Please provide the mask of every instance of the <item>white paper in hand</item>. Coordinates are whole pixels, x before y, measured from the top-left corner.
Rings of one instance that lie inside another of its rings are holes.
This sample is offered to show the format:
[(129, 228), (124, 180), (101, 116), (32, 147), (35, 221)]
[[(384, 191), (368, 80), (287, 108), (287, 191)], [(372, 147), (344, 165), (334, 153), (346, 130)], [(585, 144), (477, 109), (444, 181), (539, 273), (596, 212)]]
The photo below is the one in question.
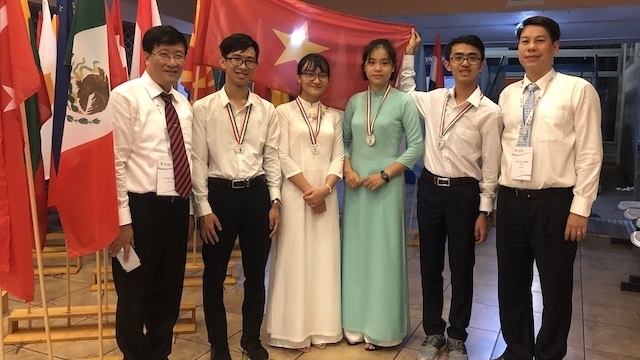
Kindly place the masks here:
[(128, 261), (125, 262), (124, 257), (124, 249), (121, 249), (116, 256), (121, 265), (126, 272), (129, 272), (135, 269), (141, 265), (140, 259), (139, 258), (133, 247), (129, 247), (129, 252)]

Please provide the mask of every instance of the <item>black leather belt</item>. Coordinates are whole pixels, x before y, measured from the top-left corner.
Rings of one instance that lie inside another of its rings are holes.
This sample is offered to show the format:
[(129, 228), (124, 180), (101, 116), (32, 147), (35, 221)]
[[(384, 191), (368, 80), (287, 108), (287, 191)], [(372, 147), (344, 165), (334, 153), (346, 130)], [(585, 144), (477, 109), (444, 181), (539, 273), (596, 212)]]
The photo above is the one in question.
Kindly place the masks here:
[(129, 196), (131, 196), (143, 198), (155, 201), (169, 203), (176, 203), (186, 201), (190, 200), (187, 198), (183, 198), (180, 196), (166, 196), (158, 195), (154, 192), (150, 192), (142, 194), (128, 192)]
[(513, 188), (504, 186), (500, 186), (500, 191), (507, 191), (516, 195), (517, 197), (525, 199), (546, 199), (555, 197), (559, 195), (569, 193), (567, 192), (572, 192), (573, 187), (563, 188), (548, 188), (536, 190)]
[(208, 178), (209, 185), (215, 185), (229, 187), (233, 189), (243, 189), (260, 185), (266, 184), (266, 176), (263, 174), (256, 177), (249, 179), (230, 180), (221, 178)]
[(478, 183), (478, 180), (472, 177), (466, 177), (450, 178), (440, 177), (431, 173), (430, 173), (426, 168), (422, 170), (421, 177), (424, 180), (437, 186), (446, 187), (474, 183)]

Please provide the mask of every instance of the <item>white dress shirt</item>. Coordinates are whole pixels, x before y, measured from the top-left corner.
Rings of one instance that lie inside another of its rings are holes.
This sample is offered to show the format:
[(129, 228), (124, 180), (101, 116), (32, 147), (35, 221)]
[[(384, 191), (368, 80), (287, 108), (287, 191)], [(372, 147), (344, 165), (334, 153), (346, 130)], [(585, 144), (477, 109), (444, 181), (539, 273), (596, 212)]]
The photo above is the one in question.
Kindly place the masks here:
[[(193, 130), (193, 185), (197, 215), (201, 216), (213, 213), (208, 200), (208, 177), (221, 178), (229, 180), (250, 179), (265, 173), (271, 200), (280, 199), (281, 169), (278, 155), (279, 125), (274, 106), (269, 102), (250, 92), (246, 103), (240, 110), (231, 103), (224, 88), (195, 102), (193, 106), (194, 115)], [(235, 153), (236, 140), (227, 107), (231, 106), (239, 131), (247, 112), (251, 108), (243, 144), (245, 148), (242, 153)]]
[[(159, 160), (171, 159), (169, 137), (166, 125), (165, 108), (165, 102), (160, 96), (163, 90), (145, 71), (140, 78), (128, 81), (113, 89), (110, 94), (109, 105), (113, 113), (113, 127), (117, 192), (119, 207), (119, 219), (120, 225), (131, 224), (131, 216), (127, 192), (142, 194), (150, 192), (157, 192), (157, 177), (158, 171), (157, 164)], [(192, 128), (192, 109), (187, 99), (172, 87), (170, 94), (174, 96), (172, 102), (178, 115), (186, 149), (187, 157), (191, 158), (192, 144), (191, 140)], [(175, 190), (164, 194), (179, 196)]]
[[(500, 108), (483, 94), (478, 87), (462, 104), (456, 104), (455, 89), (437, 89), (427, 92), (415, 91), (414, 55), (404, 55), (400, 78), (400, 89), (411, 95), (425, 123), (425, 152), (423, 158), (426, 169), (437, 176), (452, 178), (463, 177), (472, 177), (479, 180), (480, 194), (480, 202), (479, 211), (492, 211), (499, 172), (501, 151), (500, 142), (500, 133), (501, 123)], [(470, 105), (469, 109), (449, 130), (444, 136), (445, 144), (442, 149), (438, 149), (437, 145), (444, 108), (444, 126), (448, 126), (459, 113)]]
[(530, 181), (512, 180), (511, 173), (514, 147), (516, 146), (523, 115), (523, 106), (526, 88), (531, 82), (527, 77), (506, 87), (500, 95), (499, 104), (501, 108), (504, 125), (502, 140), (503, 151), (499, 184), (510, 187), (534, 190), (538, 189), (572, 187), (574, 196), (570, 212), (587, 217), (596, 198), (600, 172), (603, 156), (601, 128), (601, 110), (599, 96), (594, 87), (584, 79), (559, 73), (553, 69), (536, 82), (538, 86), (533, 114), (531, 142), (533, 149), (533, 159), (532, 176)]

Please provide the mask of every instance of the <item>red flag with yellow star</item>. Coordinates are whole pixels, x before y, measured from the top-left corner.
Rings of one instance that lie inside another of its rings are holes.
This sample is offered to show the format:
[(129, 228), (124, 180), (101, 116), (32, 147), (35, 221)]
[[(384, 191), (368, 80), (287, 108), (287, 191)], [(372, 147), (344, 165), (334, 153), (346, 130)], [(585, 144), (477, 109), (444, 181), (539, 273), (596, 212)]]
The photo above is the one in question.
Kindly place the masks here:
[(254, 77), (255, 82), (275, 90), (290, 94), (299, 94), (300, 88), (296, 80), (297, 62), (305, 55), (311, 53), (319, 53), (327, 58), (331, 66), (331, 80), (323, 98), (323, 103), (343, 110), (350, 96), (366, 88), (366, 83), (362, 78), (361, 72), (362, 54), (365, 46), (373, 39), (384, 38), (390, 40), (396, 50), (399, 64), (411, 34), (411, 26), (407, 25), (368, 20), (314, 6), (298, 0), (246, 0), (240, 1), (212, 0), (202, 2), (196, 21), (196, 45), (190, 54), (195, 64), (219, 67), (221, 56), (219, 49), (220, 42), (229, 35), (241, 32), (252, 36), (260, 45), (259, 64)]

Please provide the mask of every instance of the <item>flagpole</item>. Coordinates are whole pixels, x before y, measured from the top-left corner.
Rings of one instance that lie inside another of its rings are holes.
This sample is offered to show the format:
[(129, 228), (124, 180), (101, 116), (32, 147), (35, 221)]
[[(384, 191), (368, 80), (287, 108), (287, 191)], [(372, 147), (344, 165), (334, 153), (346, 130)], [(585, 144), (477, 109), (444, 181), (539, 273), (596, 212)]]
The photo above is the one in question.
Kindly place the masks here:
[[(4, 310), (0, 304), (0, 318), (3, 321), (0, 321), (0, 360), (4, 360), (4, 332), (3, 325), (4, 327), (3, 310)], [(2, 289), (0, 286), (0, 302), (1, 304), (2, 298), (1, 300), (2, 294)]]
[(104, 354), (103, 341), (103, 318), (102, 297), (101, 260), (100, 250), (96, 252), (96, 276), (98, 311), (98, 328), (99, 354), (99, 359), (103, 359)]
[(53, 355), (47, 302), (44, 283), (44, 277), (40, 233), (35, 194), (34, 177), (31, 158), (31, 152), (28, 133), (25, 104), (21, 102), (21, 114), (23, 129), (25, 159), (30, 200), (31, 215), (32, 219), (35, 243), (40, 287), (44, 318), (44, 322), (46, 337), (48, 357), (49, 360), (53, 360)]
[[(70, 265), (69, 252), (67, 247), (67, 251), (65, 252), (66, 268), (65, 266), (66, 275), (67, 301), (67, 314), (71, 314), (71, 301), (70, 280)], [(67, 317), (67, 327), (71, 327), (71, 317)]]

